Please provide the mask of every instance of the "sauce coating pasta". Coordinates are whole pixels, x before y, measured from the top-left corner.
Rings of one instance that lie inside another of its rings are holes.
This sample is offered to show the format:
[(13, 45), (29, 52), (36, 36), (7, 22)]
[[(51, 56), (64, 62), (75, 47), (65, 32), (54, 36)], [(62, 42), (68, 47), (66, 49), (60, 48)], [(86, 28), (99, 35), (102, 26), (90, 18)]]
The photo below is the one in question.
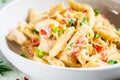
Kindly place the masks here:
[(73, 0), (68, 0), (69, 6), (71, 7), (66, 8), (63, 3), (61, 3), (55, 6), (51, 6), (50, 10), (41, 14), (36, 11), (37, 10), (31, 9), (30, 8), (29, 13), (27, 21), (20, 22), (15, 30), (12, 31), (8, 34), (7, 39), (11, 41), (14, 41), (20, 45), (23, 52), (21, 55), (29, 59), (42, 63), (55, 66), (66, 67), (86, 68), (97, 67), (106, 66), (110, 65), (117, 64), (120, 62), (120, 30), (115, 28), (115, 26), (109, 22), (109, 20), (104, 17), (100, 12), (100, 10), (96, 8), (94, 9), (89, 5), (88, 4), (78, 3)]

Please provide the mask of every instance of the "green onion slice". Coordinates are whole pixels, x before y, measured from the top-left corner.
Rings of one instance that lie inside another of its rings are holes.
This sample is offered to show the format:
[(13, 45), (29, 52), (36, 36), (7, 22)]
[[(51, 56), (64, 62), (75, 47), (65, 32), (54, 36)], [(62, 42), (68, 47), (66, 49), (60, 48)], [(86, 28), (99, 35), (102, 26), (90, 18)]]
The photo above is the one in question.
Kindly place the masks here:
[(119, 62), (115, 60), (109, 60), (108, 63), (109, 64), (111, 65), (116, 64)]
[(57, 27), (56, 27), (51, 30), (55, 33), (56, 33), (61, 29)]
[(82, 25), (87, 23), (88, 21), (88, 19), (89, 18), (85, 17), (79, 22), (79, 25), (82, 26)]
[(41, 58), (45, 56), (44, 52), (42, 52), (38, 47), (37, 52), (38, 57), (40, 57)]
[(68, 46), (68, 50), (72, 50), (72, 49), (74, 45), (74, 43), (72, 43)]
[(33, 28), (32, 33), (36, 34), (40, 34), (39, 33), (35, 28), (34, 30)]
[(97, 33), (95, 37), (96, 39), (100, 38), (100, 35), (98, 34)]
[(98, 16), (100, 14), (100, 10), (96, 8), (94, 10), (95, 16)]
[(75, 22), (72, 18), (68, 23), (67, 26), (69, 27), (73, 27)]
[(72, 19), (69, 21), (70, 26), (74, 26), (75, 21)]

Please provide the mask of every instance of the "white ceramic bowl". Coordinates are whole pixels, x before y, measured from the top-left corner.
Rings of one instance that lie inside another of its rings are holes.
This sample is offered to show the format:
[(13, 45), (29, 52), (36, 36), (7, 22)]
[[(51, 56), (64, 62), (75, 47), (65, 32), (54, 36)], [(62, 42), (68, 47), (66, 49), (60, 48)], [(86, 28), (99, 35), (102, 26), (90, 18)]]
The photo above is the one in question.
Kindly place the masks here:
[[(18, 0), (11, 3), (5, 7), (0, 11), (0, 46), (1, 50), (6, 58), (17, 68), (22, 71), (30, 75), (42, 80), (112, 80), (118, 78), (120, 78), (120, 66), (119, 64), (111, 66), (106, 67), (94, 68), (63, 68), (51, 66), (35, 62), (28, 59), (26, 59), (16, 54), (16, 53), (20, 53), (20, 50), (17, 45), (13, 43), (9, 43), (6, 39), (6, 35), (13, 29), (16, 28), (18, 22), (21, 21), (25, 20), (28, 12), (29, 8), (34, 8), (40, 11), (41, 12), (45, 11), (49, 9), (51, 4), (57, 4), (64, 1), (67, 6), (67, 0)], [(120, 3), (119, 3), (114, 0), (77, 0), (80, 2), (85, 2), (91, 4), (93, 7), (100, 8), (102, 13), (103, 13), (112, 21), (113, 21), (116, 26), (118, 26), (120, 25), (116, 23), (119, 23), (120, 19), (120, 13), (119, 15), (120, 9)]]

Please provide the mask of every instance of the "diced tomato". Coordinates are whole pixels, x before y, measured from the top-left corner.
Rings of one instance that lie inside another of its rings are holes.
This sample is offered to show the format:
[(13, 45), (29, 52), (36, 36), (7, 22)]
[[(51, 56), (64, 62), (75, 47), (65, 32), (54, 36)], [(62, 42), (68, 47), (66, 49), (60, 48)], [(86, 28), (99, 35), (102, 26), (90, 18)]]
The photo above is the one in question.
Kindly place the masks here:
[(42, 20), (44, 20), (48, 18), (48, 16), (46, 16), (41, 19)]
[(95, 45), (94, 47), (97, 52), (103, 51), (103, 47), (98, 45)]
[(60, 23), (62, 24), (66, 24), (67, 23), (65, 19), (61, 19)]
[(83, 47), (81, 46), (79, 46), (79, 51), (83, 50)]
[(71, 56), (76, 57), (80, 56), (79, 55), (77, 52), (73, 52), (72, 51)]
[(41, 35), (47, 35), (47, 32), (44, 30), (42, 30), (40, 31)]
[(76, 43), (77, 44), (86, 44), (85, 38), (82, 36), (81, 37)]
[(102, 13), (100, 14), (103, 16), (101, 17), (106, 18), (106, 16)]
[(68, 8), (64, 10), (64, 12), (68, 11), (73, 12), (75, 11), (71, 8)]
[(69, 8), (67, 9), (71, 12), (73, 12), (75, 11), (71, 8)]
[(101, 55), (101, 59), (103, 62), (107, 62), (107, 55), (104, 51)]
[(72, 51), (71, 56), (77, 57), (79, 54), (77, 54), (83, 50), (83, 46), (82, 45), (86, 44), (86, 41), (83, 35), (82, 37), (81, 35), (80, 40), (79, 38), (75, 45), (73, 49), (73, 53)]
[(30, 41), (33, 47), (34, 46), (39, 46), (39, 42), (37, 38), (32, 38)]
[(87, 11), (88, 10), (84, 10), (82, 11), (86, 13)]
[(80, 51), (84, 48), (82, 47), (84, 46), (76, 45), (75, 44), (74, 49), (78, 49), (78, 51)]
[(80, 43), (79, 40), (75, 43), (78, 44)]

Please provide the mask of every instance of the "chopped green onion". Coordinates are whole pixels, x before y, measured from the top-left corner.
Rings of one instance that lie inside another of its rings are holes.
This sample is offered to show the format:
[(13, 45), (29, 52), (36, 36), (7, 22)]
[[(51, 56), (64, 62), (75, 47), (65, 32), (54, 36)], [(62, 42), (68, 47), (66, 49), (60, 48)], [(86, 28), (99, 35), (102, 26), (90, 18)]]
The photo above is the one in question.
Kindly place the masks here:
[(57, 27), (56, 27), (51, 30), (55, 33), (56, 33), (61, 29)]
[(75, 22), (72, 18), (69, 22), (70, 25), (73, 26), (74, 26), (74, 22)]
[(88, 21), (88, 19), (89, 18), (85, 17), (80, 21), (79, 25), (82, 26), (84, 22), (85, 25)]
[(119, 28), (116, 30), (120, 32), (120, 28)]
[(33, 28), (32, 33), (36, 34), (40, 34), (39, 33), (35, 28), (34, 30)]
[(81, 20), (79, 24), (80, 24), (81, 27), (83, 24)]
[(68, 50), (72, 50), (72, 48), (74, 45), (74, 43), (72, 43), (68, 46)]
[(88, 18), (86, 17), (84, 17), (83, 20), (84, 23), (87, 23), (88, 22)]
[(74, 26), (75, 21), (72, 19), (71, 19), (68, 24), (69, 27)]
[(21, 54), (19, 55), (25, 58), (26, 58), (28, 57), (24, 54)]
[(45, 56), (44, 52), (42, 52), (38, 47), (37, 52), (38, 57), (40, 57), (41, 58)]
[(5, 3), (7, 2), (7, 0), (3, 0), (0, 2)]
[(96, 8), (94, 10), (95, 16), (98, 16), (100, 14), (100, 10)]
[(100, 38), (100, 35), (98, 34), (97, 33), (95, 37), (96, 39)]
[(118, 62), (119, 61), (114, 61), (114, 64), (117, 64)]
[(112, 64), (117, 64), (119, 62), (115, 60), (110, 60), (109, 59), (108, 64), (114, 65)]

